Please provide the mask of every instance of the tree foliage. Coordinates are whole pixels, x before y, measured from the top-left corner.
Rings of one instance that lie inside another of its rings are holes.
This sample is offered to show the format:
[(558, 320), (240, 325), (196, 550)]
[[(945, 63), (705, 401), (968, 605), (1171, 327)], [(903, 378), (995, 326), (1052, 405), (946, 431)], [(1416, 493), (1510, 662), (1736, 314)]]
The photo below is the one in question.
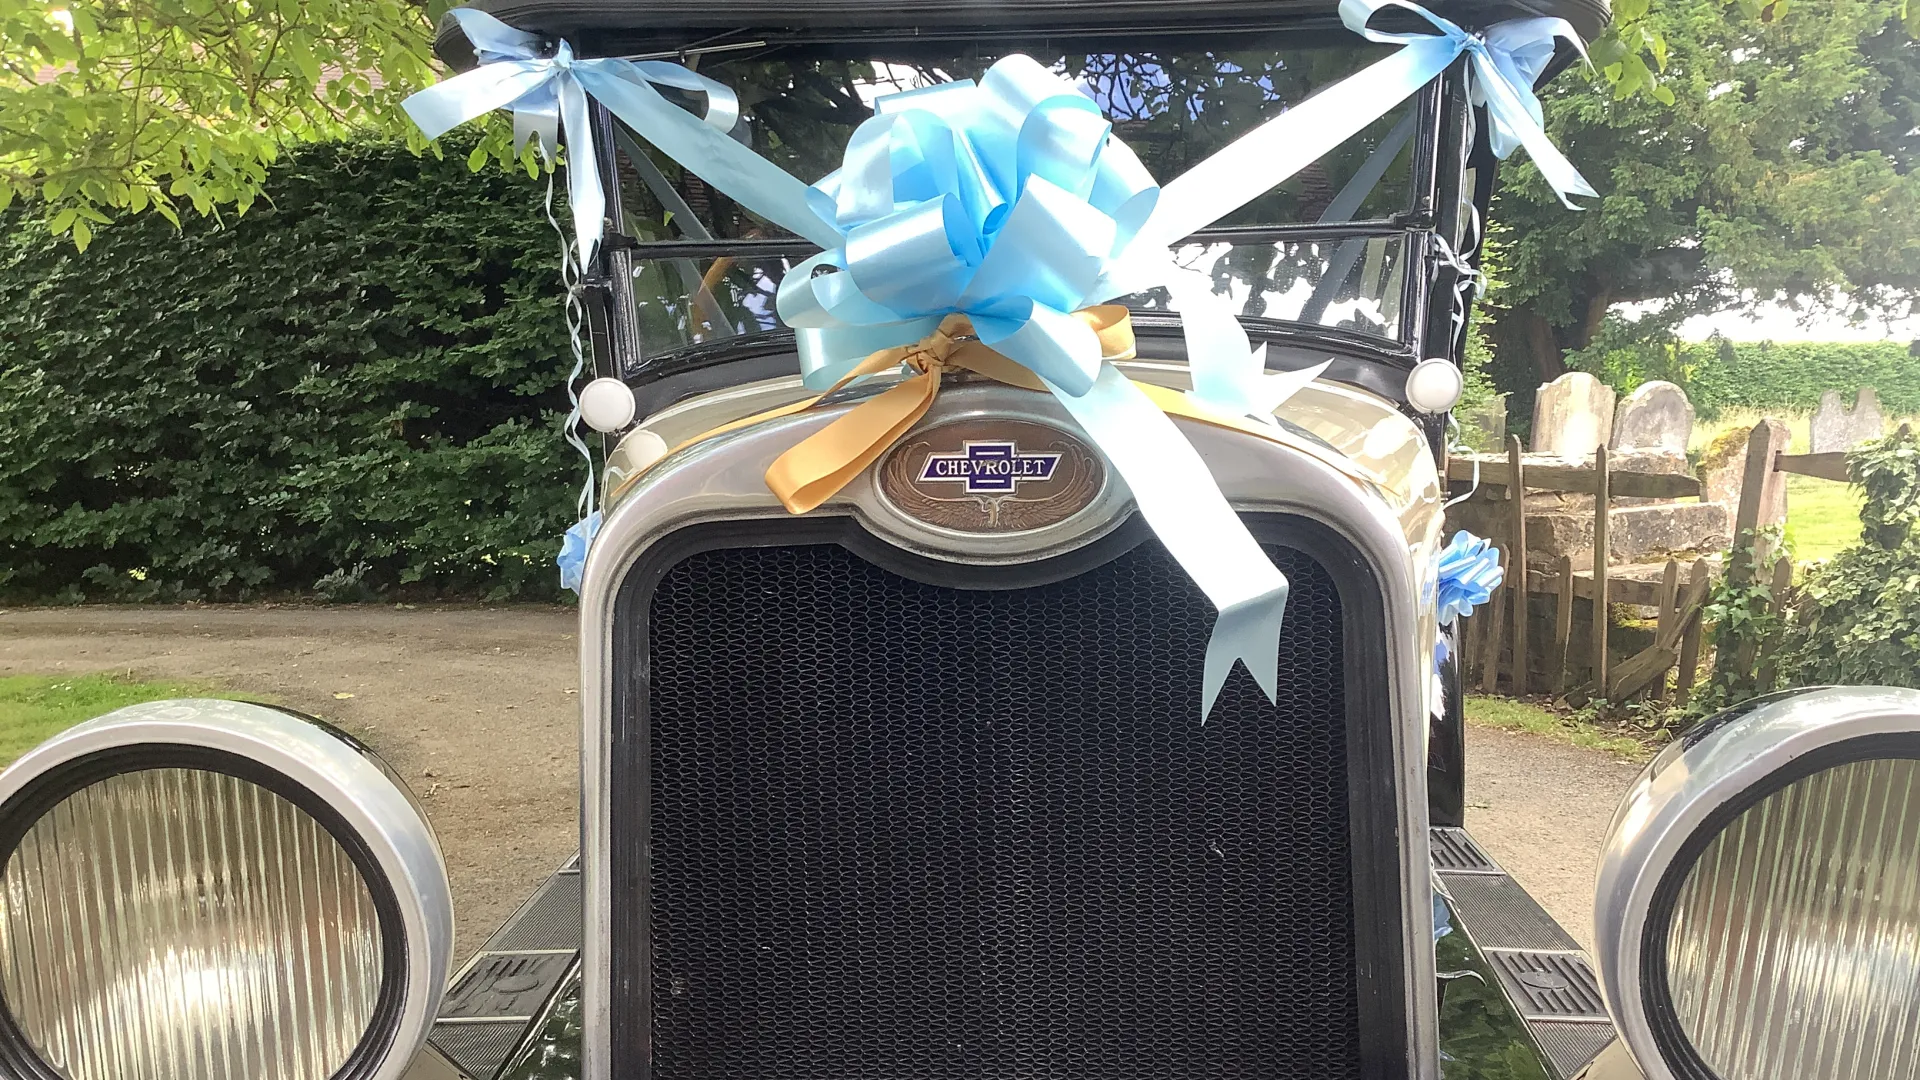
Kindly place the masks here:
[(150, 209), (177, 224), (183, 206), (207, 216), (227, 207), (244, 213), (261, 194), (268, 168), (284, 147), (356, 134), (386, 134), (418, 140), (397, 104), (402, 96), (432, 82), (428, 5), (416, 0), (0, 0), (0, 209), (17, 198), (30, 198), (57, 233), (69, 233), (82, 249), (109, 218)]
[[(1585, 347), (1617, 304), (1652, 301), (1657, 325), (1672, 325), (1691, 315), (1768, 300), (1856, 312), (1883, 307), (1912, 310), (1920, 288), (1920, 183), (1912, 173), (1920, 147), (1920, 48), (1901, 27), (1901, 0), (1843, 0), (1786, 8), (1710, 0), (1671, 0), (1639, 13), (1640, 2), (1620, 5), (1632, 42), (1598, 51), (1612, 79), (1565, 76), (1545, 93), (1550, 132), (1602, 193), (1582, 214), (1561, 209), (1530, 164), (1506, 167), (1493, 216), (1504, 272), (1496, 302), (1501, 373), (1513, 389), (1558, 373), (1562, 351)], [(1631, 62), (1642, 45), (1653, 63), (1642, 76)]]
[(558, 311), (557, 238), (539, 210), (539, 189), (501, 170), (471, 175), (461, 163), (414, 156), (399, 144), (362, 142), (301, 148), (269, 171), (260, 206), (226, 225), (190, 217), (179, 231), (151, 214), (105, 226), (85, 253), (47, 232), (27, 206), (0, 215), (0, 489), (0, 595), (111, 599), (235, 598), (324, 587), (343, 594), (402, 585), (473, 595), (549, 597), (556, 593), (552, 556), (572, 515), (579, 461), (559, 438), (568, 347)]

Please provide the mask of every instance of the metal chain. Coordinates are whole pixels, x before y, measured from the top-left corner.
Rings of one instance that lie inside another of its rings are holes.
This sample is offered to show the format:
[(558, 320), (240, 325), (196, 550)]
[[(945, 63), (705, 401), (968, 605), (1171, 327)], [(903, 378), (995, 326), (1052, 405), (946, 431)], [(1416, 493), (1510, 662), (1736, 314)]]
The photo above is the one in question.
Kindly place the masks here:
[(553, 210), (556, 169), (548, 167), (545, 213), (557, 236), (560, 252), (560, 276), (564, 292), (564, 313), (574, 365), (566, 381), (571, 410), (563, 424), (563, 433), (567, 442), (580, 452), (586, 464), (586, 479), (578, 500), (577, 512), (580, 518), (588, 517), (597, 502), (596, 463), (591, 449), (579, 432), (582, 417), (577, 384), (587, 368), (586, 351), (583, 341), (584, 310), (582, 300), (582, 272), (574, 247)]

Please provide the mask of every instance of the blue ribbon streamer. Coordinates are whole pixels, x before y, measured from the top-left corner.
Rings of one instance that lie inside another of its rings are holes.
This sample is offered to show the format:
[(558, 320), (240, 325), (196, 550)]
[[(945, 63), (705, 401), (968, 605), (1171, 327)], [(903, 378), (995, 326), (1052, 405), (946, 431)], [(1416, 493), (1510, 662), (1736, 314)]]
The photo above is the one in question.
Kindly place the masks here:
[[(1563, 203), (1577, 209), (1568, 196), (1597, 194), (1577, 170), (1554, 146), (1543, 128), (1541, 106), (1532, 86), (1553, 56), (1557, 40), (1567, 40), (1584, 54), (1584, 47), (1572, 26), (1563, 19), (1535, 18), (1502, 22), (1475, 34), (1407, 0), (1341, 0), (1342, 23), (1368, 40), (1402, 45), (1402, 49), (1320, 92), (1233, 142), (1164, 186), (1155, 214), (1141, 230), (1130, 255), (1147, 257), (1238, 209), (1350, 138), (1433, 80), (1464, 54), (1470, 58), (1472, 99), (1487, 108), (1492, 147), (1502, 159), (1523, 145)], [(1386, 32), (1369, 28), (1373, 16), (1386, 7), (1409, 11), (1433, 27), (1434, 33)]]
[(1476, 608), (1488, 602), (1494, 590), (1502, 583), (1504, 576), (1497, 551), (1489, 541), (1463, 530), (1456, 533), (1439, 554), (1436, 593), (1436, 619), (1442, 626), (1470, 613)]
[[(739, 115), (737, 97), (725, 86), (672, 63), (630, 61), (618, 58), (577, 59), (564, 39), (546, 51), (544, 38), (514, 28), (479, 10), (464, 8), (451, 11), (474, 46), (480, 66), (409, 96), (403, 106), (429, 139), (501, 107), (513, 110), (517, 147), (537, 137), (544, 152), (552, 150), (558, 133), (564, 131), (570, 162), (567, 182), (578, 247), (583, 264), (590, 259), (603, 233), (606, 203), (587, 106), (589, 96), (601, 102), (639, 135), (669, 157), (700, 174), (719, 189), (794, 232), (824, 245), (839, 243), (839, 234), (811, 210), (806, 185), (770, 164), (728, 135)], [(705, 118), (698, 118), (659, 94), (656, 84), (706, 95)]]
[[(514, 109), (517, 129), (551, 132), (552, 116), (567, 134), (577, 236), (585, 258), (599, 235), (604, 206), (584, 104), (590, 94), (644, 140), (745, 207), (826, 249), (787, 273), (776, 296), (780, 316), (796, 330), (801, 371), (808, 385), (823, 389), (876, 350), (919, 341), (953, 311), (967, 314), (982, 342), (1037, 373), (1125, 479), (1150, 526), (1220, 612), (1204, 665), (1203, 721), (1237, 659), (1272, 700), (1277, 691), (1277, 650), (1288, 585), (1214, 485), (1204, 463), (1168, 417), (1102, 357), (1098, 340), (1072, 311), (1159, 284), (1181, 312), (1196, 400), (1211, 410), (1273, 422), (1273, 408), (1325, 369), (1270, 374), (1236, 316), (1205, 275), (1174, 266), (1167, 246), (1263, 194), (1384, 114), (1465, 55), (1471, 56), (1475, 91), (1493, 119), (1495, 148), (1525, 145), (1559, 192), (1592, 193), (1543, 133), (1531, 83), (1571, 28), (1562, 20), (1523, 19), (1474, 35), (1403, 0), (1342, 0), (1342, 17), (1357, 33), (1405, 47), (1249, 133), (1162, 188), (1079, 89), (1024, 55), (1005, 56), (983, 76), (882, 97), (848, 142), (841, 168), (809, 187), (724, 134), (738, 108), (725, 88), (672, 65), (575, 59), (565, 41), (543, 56), (539, 40), (471, 9), (455, 12), (476, 46), (482, 66), (409, 98), (406, 107), (430, 137), (500, 106)], [(1366, 27), (1373, 14), (1387, 5), (1414, 11), (1435, 28), (1433, 34), (1386, 34)], [(703, 92), (709, 103), (705, 121), (661, 97), (654, 84)]]

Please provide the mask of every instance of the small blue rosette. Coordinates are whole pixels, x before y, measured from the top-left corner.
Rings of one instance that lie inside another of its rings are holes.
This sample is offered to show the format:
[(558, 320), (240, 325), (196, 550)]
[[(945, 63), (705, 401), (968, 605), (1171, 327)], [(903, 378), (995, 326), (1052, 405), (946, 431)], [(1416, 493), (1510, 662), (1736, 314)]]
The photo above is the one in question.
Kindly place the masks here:
[(562, 587), (578, 593), (582, 582), (585, 561), (592, 542), (600, 527), (602, 519), (602, 513), (596, 510), (568, 529), (563, 538), (561, 549), (555, 560), (560, 572)]
[(1504, 573), (1499, 561), (1499, 554), (1490, 541), (1463, 530), (1456, 533), (1439, 554), (1436, 593), (1436, 619), (1443, 626), (1488, 602), (1493, 592), (1503, 582)]

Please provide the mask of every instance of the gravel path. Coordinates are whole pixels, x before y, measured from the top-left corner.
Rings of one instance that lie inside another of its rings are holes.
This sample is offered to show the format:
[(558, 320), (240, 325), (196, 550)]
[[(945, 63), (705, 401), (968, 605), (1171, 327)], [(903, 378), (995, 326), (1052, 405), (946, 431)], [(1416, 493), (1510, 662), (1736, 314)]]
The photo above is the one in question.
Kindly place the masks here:
[(1643, 766), (1532, 734), (1470, 727), (1468, 735), (1467, 827), (1476, 839), (1586, 949), (1592, 948), (1592, 908), (1599, 847), (1618, 802)]
[[(147, 677), (213, 681), (237, 693), (255, 693), (341, 724), (375, 745), (421, 796), (444, 846), (454, 887), (461, 955), (468, 953), (577, 847), (577, 667), (574, 613), (551, 607), (420, 607), (254, 607), (19, 609), (0, 613), (0, 674), (120, 671)], [(1584, 944), (1590, 940), (1591, 885), (1600, 834), (1637, 767), (1539, 737), (1475, 728), (1469, 742), (1469, 826), (1485, 846)]]

